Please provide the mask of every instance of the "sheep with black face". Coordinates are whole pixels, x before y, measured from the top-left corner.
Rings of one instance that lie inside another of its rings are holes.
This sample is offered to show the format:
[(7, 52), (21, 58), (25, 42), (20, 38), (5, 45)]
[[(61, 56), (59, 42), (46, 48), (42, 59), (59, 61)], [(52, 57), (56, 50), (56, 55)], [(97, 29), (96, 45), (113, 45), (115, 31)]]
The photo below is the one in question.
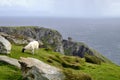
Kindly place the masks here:
[(39, 48), (39, 42), (37, 41), (33, 41), (31, 42), (22, 49), (23, 54), (25, 50), (29, 50), (33, 52), (31, 53), (34, 54), (34, 50)]

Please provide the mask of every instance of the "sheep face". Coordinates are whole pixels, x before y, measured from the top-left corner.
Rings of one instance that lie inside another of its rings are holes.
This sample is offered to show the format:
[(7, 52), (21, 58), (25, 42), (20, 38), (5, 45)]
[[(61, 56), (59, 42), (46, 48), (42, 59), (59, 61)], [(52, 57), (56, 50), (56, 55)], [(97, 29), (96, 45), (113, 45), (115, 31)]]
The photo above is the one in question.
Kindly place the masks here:
[(23, 54), (25, 50), (25, 49), (24, 47), (22, 50)]

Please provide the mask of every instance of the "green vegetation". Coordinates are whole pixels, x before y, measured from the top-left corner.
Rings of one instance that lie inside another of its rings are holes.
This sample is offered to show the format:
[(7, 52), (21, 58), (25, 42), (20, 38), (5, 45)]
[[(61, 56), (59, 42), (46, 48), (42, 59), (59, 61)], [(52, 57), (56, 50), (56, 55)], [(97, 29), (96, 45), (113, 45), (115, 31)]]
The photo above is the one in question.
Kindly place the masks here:
[(109, 64), (103, 63), (100, 65), (94, 65), (87, 63), (87, 64), (84, 70), (82, 70), (82, 71), (87, 73), (91, 75), (94, 80), (120, 80), (120, 72), (119, 69), (120, 71), (120, 66), (117, 66), (113, 64)]
[[(86, 62), (84, 58), (75, 57), (71, 56), (66, 56), (62, 54), (55, 52), (51, 51), (53, 50), (48, 48), (49, 49), (42, 48), (35, 52), (35, 54), (33, 55), (28, 51), (27, 51), (24, 53), (21, 52), (22, 48), (23, 47), (19, 45), (12, 45), (12, 50), (10, 55), (6, 55), (13, 58), (20, 59), (20, 57), (31, 57), (39, 59), (43, 61), (44, 62), (57, 67), (61, 69), (64, 73), (66, 75), (66, 79), (64, 80), (120, 80), (120, 67), (114, 64), (110, 63), (106, 63), (100, 62), (102, 63), (98, 65), (96, 64)], [(22, 80), (21, 70), (20, 70), (13, 66), (9, 65), (5, 63), (0, 62), (0, 80)], [(95, 58), (94, 60), (96, 60)]]
[(92, 80), (92, 77), (89, 75), (79, 70), (79, 71), (68, 69), (64, 69), (64, 73), (66, 76), (66, 80)]
[(113, 63), (111, 61), (102, 55), (97, 51), (91, 48), (90, 49), (94, 54), (94, 55), (100, 59), (101, 59), (102, 62), (109, 63)]
[(87, 62), (95, 64), (101, 64), (102, 61), (98, 58), (98, 57), (86, 54), (85, 53), (85, 58), (86, 62)]
[(0, 80), (22, 80), (21, 71), (15, 67), (11, 65), (9, 65), (6, 63), (0, 62)]

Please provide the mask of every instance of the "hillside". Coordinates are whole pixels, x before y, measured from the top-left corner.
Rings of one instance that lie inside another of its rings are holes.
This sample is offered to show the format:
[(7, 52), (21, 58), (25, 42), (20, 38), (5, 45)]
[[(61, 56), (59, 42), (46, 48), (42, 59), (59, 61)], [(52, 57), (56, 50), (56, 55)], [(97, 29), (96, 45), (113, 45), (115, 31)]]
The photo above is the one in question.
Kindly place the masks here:
[[(28, 42), (28, 37), (34, 38), (36, 37), (28, 36), (19, 35), (25, 33), (24, 32), (19, 30), (27, 30), (27, 33), (24, 34), (28, 35), (29, 34), (30, 36), (29, 32), (34, 33), (35, 36), (37, 34), (34, 32), (31, 32), (31, 28), (33, 31), (35, 30), (37, 31), (38, 27), (33, 27), (23, 28), (25, 27), (20, 28), (14, 27), (13, 29), (6, 27), (7, 28), (1, 27), (0, 28), (0, 32), (4, 32), (5, 33), (0, 35), (4, 36), (7, 39), (12, 43), (12, 49), (10, 53), (11, 54), (6, 55), (6, 56), (20, 60), (20, 57), (30, 57), (35, 58), (39, 60), (43, 61), (43, 62), (56, 67), (62, 70), (62, 71), (66, 77), (65, 76), (65, 80), (119, 80), (120, 78), (120, 71), (119, 73), (120, 67), (116, 65), (111, 62), (106, 58), (96, 51), (90, 48), (85, 44), (83, 43), (66, 40), (63, 40), (62, 37), (59, 32), (53, 30), (51, 31), (51, 29), (46, 29), (42, 28), (42, 32), (40, 31), (38, 31), (39, 35), (43, 35), (42, 42), (44, 43), (44, 47), (43, 45), (37, 52), (36, 50), (34, 55), (32, 55), (29, 50), (24, 53), (21, 52), (22, 48), (27, 44), (27, 42), (23, 44), (22, 45), (20, 40), (27, 40)], [(0, 61), (0, 76), (1, 74), (0, 80), (27, 80), (22, 78), (22, 74), (21, 70), (16, 67), (9, 64), (5, 63), (2, 61)], [(55, 49), (56, 45), (59, 46), (56, 41), (56, 39), (56, 38), (58, 39), (57, 41), (60, 41), (59, 43), (64, 50), (61, 51), (65, 51), (64, 54), (59, 51), (55, 51)], [(50, 39), (52, 40), (52, 38), (55, 45), (55, 46), (51, 46), (51, 44), (49, 44), (51, 41), (46, 43), (46, 40), (50, 40)], [(51, 36), (48, 35), (47, 32), (52, 32), (50, 34)], [(16, 31), (13, 33), (14, 29)], [(14, 42), (14, 40), (19, 42)], [(73, 49), (75, 47), (78, 49)], [(0, 55), (1, 56), (3, 56), (3, 54)], [(61, 41), (59, 40), (60, 37)], [(44, 32), (44, 35), (42, 34)], [(73, 52), (74, 54), (74, 55), (72, 54)], [(19, 32), (23, 32), (23, 33), (22, 33)], [(12, 35), (12, 40), (11, 38)], [(41, 28), (39, 29), (41, 30)], [(55, 33), (57, 32), (57, 34)], [(41, 39), (40, 37), (39, 39)], [(46, 33), (46, 36), (45, 35)], [(17, 35), (19, 36), (16, 36)]]
[[(119, 73), (120, 67), (114, 64), (107, 63), (103, 63), (100, 65), (89, 63), (85, 62), (84, 58), (75, 57), (71, 56), (67, 56), (60, 54), (56, 52), (50, 51), (52, 50), (47, 50), (44, 48), (39, 49), (39, 51), (33, 55), (28, 52), (24, 53), (22, 53), (20, 52), (22, 48), (22, 46), (19, 46), (13, 45), (13, 47), (10, 55), (7, 56), (18, 59), (21, 57), (33, 57), (38, 59), (44, 61), (44, 62), (54, 66), (63, 70), (63, 71), (66, 75), (66, 80), (102, 80), (100, 79), (105, 80), (119, 80), (120, 78), (120, 71)], [(2, 62), (0, 62), (0, 76), (1, 74), (0, 80), (22, 80), (21, 70), (20, 70), (15, 67)]]
[[(103, 56), (98, 52), (93, 49), (92, 49), (87, 45), (85, 43), (79, 42), (71, 41), (68, 39), (69, 40), (64, 40), (62, 36), (58, 31), (51, 29), (40, 27), (35, 26), (31, 26), (25, 27), (26, 26), (22, 26), (20, 27), (0, 27), (0, 32), (5, 32), (3, 33), (9, 34), (8, 37), (5, 35), (6, 38), (9, 38), (9, 40), (17, 44), (19, 44), (19, 42), (22, 42), (24, 45), (27, 41), (28, 43), (29, 38), (32, 38), (39, 41), (39, 40), (43, 42), (44, 43), (44, 47), (47, 48), (54, 50), (55, 52), (59, 52), (63, 54), (68, 55), (83, 57), (87, 58), (87, 56), (93, 56), (103, 62), (111, 62)], [(13, 38), (14, 35), (14, 40)], [(10, 36), (11, 35), (13, 36)]]

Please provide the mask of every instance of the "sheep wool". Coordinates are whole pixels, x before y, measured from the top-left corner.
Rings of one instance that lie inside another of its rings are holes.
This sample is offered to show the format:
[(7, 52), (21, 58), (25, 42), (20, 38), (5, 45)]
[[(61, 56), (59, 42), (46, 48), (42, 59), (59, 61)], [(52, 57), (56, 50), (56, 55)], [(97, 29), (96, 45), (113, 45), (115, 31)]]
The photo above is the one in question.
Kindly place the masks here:
[(31, 50), (32, 52), (32, 54), (34, 54), (34, 50), (39, 48), (39, 44), (38, 41), (33, 41), (31, 42), (22, 49), (22, 53), (23, 52), (26, 50)]

